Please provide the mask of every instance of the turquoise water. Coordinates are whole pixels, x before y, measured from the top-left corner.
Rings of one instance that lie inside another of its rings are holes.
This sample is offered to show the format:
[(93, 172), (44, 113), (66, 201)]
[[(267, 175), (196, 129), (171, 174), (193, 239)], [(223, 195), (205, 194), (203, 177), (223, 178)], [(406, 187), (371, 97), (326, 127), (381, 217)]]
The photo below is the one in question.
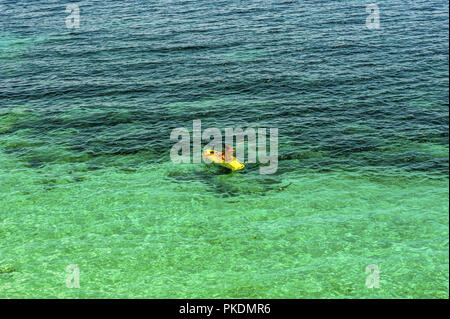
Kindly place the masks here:
[[(80, 29), (66, 29), (66, 4), (52, 1), (17, 2), (1, 0), (0, 11), (0, 298), (448, 298), (449, 267), (448, 28), (448, 1), (437, 0), (421, 2), (396, 0), (380, 4), (380, 29), (370, 30), (366, 27), (366, 1), (202, 1), (80, 1)], [(192, 130), (192, 121), (200, 119), (203, 127), (277, 127), (279, 131), (279, 170), (273, 175), (259, 175), (259, 164), (247, 164), (245, 170), (231, 174), (204, 164), (175, 164), (170, 161), (170, 131), (180, 126)], [(80, 289), (66, 287), (67, 265), (77, 264), (80, 271)], [(366, 266), (374, 264), (380, 269), (379, 288), (366, 287)]]

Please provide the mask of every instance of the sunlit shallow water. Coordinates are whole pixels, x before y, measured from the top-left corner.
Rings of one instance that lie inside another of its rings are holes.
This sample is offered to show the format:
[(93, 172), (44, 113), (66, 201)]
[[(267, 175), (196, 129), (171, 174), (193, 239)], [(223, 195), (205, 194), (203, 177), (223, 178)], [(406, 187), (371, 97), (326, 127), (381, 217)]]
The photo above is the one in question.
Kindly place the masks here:
[[(69, 30), (65, 24), (65, 5), (43, 0), (24, 6), (11, 1), (1, 1), (0, 31), (0, 297), (169, 298), (448, 298), (448, 2), (395, 1), (380, 6), (381, 29), (367, 30), (365, 3), (328, 1), (323, 4), (275, 1), (226, 2), (211, 4), (197, 0), (147, 3), (143, 1), (93, 3), (80, 1), (81, 29)], [(276, 175), (259, 175), (258, 165), (248, 164), (245, 170), (229, 174), (205, 164), (175, 164), (170, 161), (170, 131), (178, 126), (192, 130), (192, 120), (202, 119), (202, 127), (277, 127), (279, 131), (279, 163)], [(67, 266), (75, 263), (80, 268), (80, 289), (66, 288)], [(365, 267), (374, 264), (380, 269), (380, 288), (367, 288)]]

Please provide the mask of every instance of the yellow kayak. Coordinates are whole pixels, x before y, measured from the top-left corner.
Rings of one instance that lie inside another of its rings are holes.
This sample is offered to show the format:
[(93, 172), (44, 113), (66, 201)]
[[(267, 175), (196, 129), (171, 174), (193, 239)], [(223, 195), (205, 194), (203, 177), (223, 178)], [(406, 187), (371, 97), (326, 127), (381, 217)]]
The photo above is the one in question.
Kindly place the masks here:
[(233, 170), (239, 170), (244, 168), (245, 167), (243, 163), (242, 163), (234, 157), (230, 155), (230, 161), (226, 162), (225, 160), (224, 153), (220, 152), (210, 149), (206, 149), (204, 152), (203, 158), (206, 159), (206, 158), (217, 164), (230, 169)]

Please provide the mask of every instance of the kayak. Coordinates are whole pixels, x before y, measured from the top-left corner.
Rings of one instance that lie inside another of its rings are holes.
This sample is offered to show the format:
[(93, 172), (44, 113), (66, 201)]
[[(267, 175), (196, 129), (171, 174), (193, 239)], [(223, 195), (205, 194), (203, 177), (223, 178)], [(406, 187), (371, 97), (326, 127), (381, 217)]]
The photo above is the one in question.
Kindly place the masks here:
[(208, 159), (214, 163), (232, 170), (239, 170), (245, 168), (244, 164), (239, 161), (239, 160), (232, 156), (230, 157), (230, 161), (226, 162), (224, 159), (223, 153), (210, 149), (206, 149), (204, 152), (203, 158)]

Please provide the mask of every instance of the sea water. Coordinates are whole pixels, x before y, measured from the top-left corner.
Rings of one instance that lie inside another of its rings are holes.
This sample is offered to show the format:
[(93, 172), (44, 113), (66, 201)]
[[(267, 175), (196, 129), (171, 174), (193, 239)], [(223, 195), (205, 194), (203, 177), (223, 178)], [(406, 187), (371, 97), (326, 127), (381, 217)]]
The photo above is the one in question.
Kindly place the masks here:
[[(448, 298), (449, 263), (448, 32), (448, 1), (379, 1), (379, 28), (368, 28), (368, 1), (233, 1), (180, 0), (78, 1), (79, 28), (68, 25), (67, 1), (1, 1), (0, 6), (0, 298)], [(193, 120), (201, 120), (203, 127), (279, 128), (278, 168), (275, 174), (261, 175), (258, 164), (247, 164), (243, 171), (230, 173), (203, 163), (175, 164), (170, 160), (171, 130), (180, 127), (192, 128)], [(78, 270), (77, 286), (69, 285), (73, 268)], [(376, 274), (376, 287), (367, 279)]]

